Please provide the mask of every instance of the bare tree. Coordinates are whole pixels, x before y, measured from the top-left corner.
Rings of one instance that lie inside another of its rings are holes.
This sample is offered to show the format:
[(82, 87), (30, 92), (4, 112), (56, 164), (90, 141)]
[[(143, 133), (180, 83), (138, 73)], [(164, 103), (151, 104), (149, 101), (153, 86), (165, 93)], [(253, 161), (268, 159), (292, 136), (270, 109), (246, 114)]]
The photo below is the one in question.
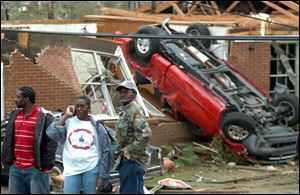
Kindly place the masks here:
[(48, 1), (48, 7), (47, 5), (48, 15), (48, 19), (54, 19), (55, 18), (54, 15), (54, 7), (55, 1)]

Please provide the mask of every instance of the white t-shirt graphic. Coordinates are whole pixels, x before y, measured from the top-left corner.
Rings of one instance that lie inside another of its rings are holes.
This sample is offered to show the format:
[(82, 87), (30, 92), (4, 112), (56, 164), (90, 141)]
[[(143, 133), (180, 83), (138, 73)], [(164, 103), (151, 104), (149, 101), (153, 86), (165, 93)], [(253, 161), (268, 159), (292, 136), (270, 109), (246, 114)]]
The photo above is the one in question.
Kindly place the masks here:
[(77, 116), (70, 118), (65, 122), (67, 134), (67, 139), (64, 145), (63, 155), (64, 171), (65, 176), (77, 175), (90, 170), (94, 168), (97, 164), (99, 159), (97, 148), (97, 140), (96, 131), (90, 121), (85, 121), (79, 120)]

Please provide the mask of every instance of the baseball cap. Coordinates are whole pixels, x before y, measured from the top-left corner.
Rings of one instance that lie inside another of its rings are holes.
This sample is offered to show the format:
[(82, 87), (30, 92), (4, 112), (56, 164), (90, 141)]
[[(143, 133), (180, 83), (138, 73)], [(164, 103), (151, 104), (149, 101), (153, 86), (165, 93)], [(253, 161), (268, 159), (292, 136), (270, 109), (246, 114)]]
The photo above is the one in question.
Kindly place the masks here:
[(131, 81), (127, 80), (122, 81), (120, 84), (119, 83), (116, 89), (118, 91), (119, 91), (121, 87), (128, 88), (126, 89), (131, 89), (135, 91), (137, 94), (137, 88), (135, 84)]

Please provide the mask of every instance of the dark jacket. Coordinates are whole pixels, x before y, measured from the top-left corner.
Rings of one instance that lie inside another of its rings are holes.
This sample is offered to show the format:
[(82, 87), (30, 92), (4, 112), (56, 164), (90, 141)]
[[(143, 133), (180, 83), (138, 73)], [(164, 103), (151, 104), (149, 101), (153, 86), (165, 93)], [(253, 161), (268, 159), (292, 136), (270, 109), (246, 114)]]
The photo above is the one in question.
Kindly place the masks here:
[[(40, 111), (39, 115), (38, 115), (34, 131), (34, 150), (35, 168), (41, 170), (50, 169), (54, 166), (55, 160), (55, 155), (57, 147), (57, 142), (49, 138), (46, 133), (47, 128), (54, 118), (51, 114)], [(15, 142), (15, 129), (14, 122), (17, 116), (21, 109), (15, 109), (10, 115), (6, 130), (6, 136), (3, 144), (2, 151), (2, 155), (1, 160), (4, 165), (12, 165), (15, 158), (14, 150)]]

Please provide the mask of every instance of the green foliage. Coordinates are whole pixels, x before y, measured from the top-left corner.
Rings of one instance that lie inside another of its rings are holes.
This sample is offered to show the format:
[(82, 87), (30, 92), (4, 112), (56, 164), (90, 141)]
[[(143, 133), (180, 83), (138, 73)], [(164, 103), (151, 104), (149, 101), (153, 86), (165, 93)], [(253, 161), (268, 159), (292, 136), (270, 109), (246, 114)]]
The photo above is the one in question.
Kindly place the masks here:
[[(100, 7), (110, 7), (126, 9), (128, 6), (128, 1), (1, 1), (1, 20), (43, 20), (48, 19), (48, 13), (52, 11), (55, 19), (78, 19), (83, 17), (86, 15), (100, 15)], [(53, 8), (52, 10), (51, 4), (53, 4)]]
[(198, 155), (194, 152), (193, 147), (194, 146), (190, 145), (185, 147), (184, 147), (181, 152), (181, 154), (178, 160), (179, 164), (181, 164), (185, 166), (189, 165), (193, 165), (199, 162), (200, 159), (199, 159)]
[(171, 160), (175, 159), (174, 158), (175, 152), (173, 146), (168, 144), (163, 145), (161, 147), (161, 151), (162, 157), (165, 157)]
[(215, 159), (219, 160), (226, 163), (229, 162), (235, 162), (240, 165), (243, 165), (248, 164), (248, 161), (243, 157), (229, 149), (227, 145), (225, 144), (222, 136), (214, 136), (212, 142), (212, 148), (219, 152), (217, 153), (219, 154), (213, 154)]
[(56, 9), (56, 14), (55, 12), (56, 17), (70, 19), (81, 18), (85, 15), (91, 15), (96, 14), (94, 15), (99, 15), (99, 4), (98, 6), (97, 2), (87, 1), (57, 1), (57, 4), (55, 5)]

